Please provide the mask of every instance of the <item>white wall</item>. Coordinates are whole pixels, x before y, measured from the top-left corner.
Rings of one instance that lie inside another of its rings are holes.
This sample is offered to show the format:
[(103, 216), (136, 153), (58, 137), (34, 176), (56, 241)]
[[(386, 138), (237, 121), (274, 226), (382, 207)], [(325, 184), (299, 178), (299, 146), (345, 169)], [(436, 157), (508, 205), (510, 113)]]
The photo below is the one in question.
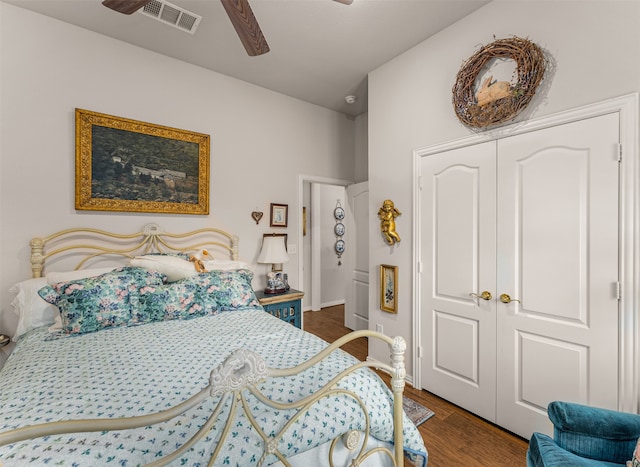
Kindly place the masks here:
[(321, 307), (335, 306), (344, 303), (346, 290), (345, 285), (345, 257), (338, 259), (335, 250), (336, 237), (334, 231), (335, 224), (334, 211), (339, 200), (341, 206), (345, 210), (345, 188), (341, 186), (329, 185), (319, 185), (320, 211), (319, 216), (320, 221), (321, 262), (319, 266), (321, 277), (321, 294), (320, 299)]
[[(30, 277), (28, 239), (65, 228), (87, 226), (122, 232), (132, 232), (148, 222), (157, 222), (172, 231), (185, 231), (205, 225), (225, 228), (240, 236), (240, 257), (255, 263), (263, 233), (273, 230), (289, 234), (290, 241), (297, 237), (301, 209), (297, 200), (297, 178), (300, 173), (340, 179), (353, 179), (354, 122), (341, 114), (266, 90), (262, 88), (129, 45), (95, 33), (0, 2), (0, 39), (2, 46), (0, 61), (0, 175), (0, 224), (3, 228), (0, 243), (0, 331), (11, 332), (15, 323), (14, 313), (8, 313), (8, 289), (13, 282)], [(74, 111), (75, 107), (118, 116), (208, 134), (211, 138), (210, 210), (209, 216), (87, 212), (76, 212), (74, 208)], [(271, 202), (289, 204), (289, 228), (269, 229), (269, 206)], [(297, 256), (293, 254), (287, 269), (291, 286), (298, 288)], [(253, 286), (262, 287), (267, 267), (259, 265)], [(257, 208), (266, 214), (257, 226), (249, 214)]]
[(355, 161), (354, 172), (354, 179), (355, 183), (363, 182), (368, 180), (368, 113), (364, 113), (356, 117), (355, 122), (355, 153), (354, 157)]
[[(412, 374), (413, 335), (412, 324), (412, 272), (414, 265), (412, 242), (413, 150), (468, 136), (473, 132), (457, 120), (451, 104), (451, 90), (462, 63), (476, 52), (480, 46), (492, 42), (494, 38), (525, 37), (542, 47), (552, 58), (548, 79), (529, 109), (520, 119), (546, 115), (640, 90), (640, 27), (640, 0), (616, 1), (608, 0), (494, 1), (369, 74), (369, 166), (370, 212), (375, 213), (384, 199), (392, 199), (403, 214), (397, 220), (397, 230), (403, 242), (391, 248), (380, 239), (378, 218), (371, 216), (370, 261), (371, 284), (376, 284), (379, 265), (383, 263), (399, 266), (399, 313), (395, 315), (382, 312), (375, 306), (379, 301), (379, 285), (370, 287), (370, 328), (382, 323), (386, 334), (403, 336), (408, 342), (407, 371)], [(387, 358), (388, 350), (383, 346), (370, 345), (370, 355), (377, 359)]]

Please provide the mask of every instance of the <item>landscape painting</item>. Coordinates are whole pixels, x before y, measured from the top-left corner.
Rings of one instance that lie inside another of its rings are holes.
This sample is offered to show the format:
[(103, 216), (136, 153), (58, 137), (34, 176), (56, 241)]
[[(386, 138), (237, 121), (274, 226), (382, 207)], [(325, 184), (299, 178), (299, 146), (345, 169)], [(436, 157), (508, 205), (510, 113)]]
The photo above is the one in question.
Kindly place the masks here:
[(76, 108), (76, 210), (99, 210), (129, 212), (157, 212), (187, 214), (209, 214), (209, 136), (202, 134), (101, 114)]

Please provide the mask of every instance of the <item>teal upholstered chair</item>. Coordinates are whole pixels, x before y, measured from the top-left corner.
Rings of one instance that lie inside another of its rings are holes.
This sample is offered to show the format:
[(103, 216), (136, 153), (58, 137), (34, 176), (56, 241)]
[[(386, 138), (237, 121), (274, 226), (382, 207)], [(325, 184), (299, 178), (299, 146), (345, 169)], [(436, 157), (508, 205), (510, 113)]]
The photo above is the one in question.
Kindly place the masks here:
[(554, 426), (554, 439), (540, 433), (533, 433), (527, 453), (527, 467), (547, 466), (578, 467), (625, 466), (626, 460), (631, 460), (640, 434), (640, 415), (619, 412), (571, 403), (554, 401), (548, 405), (548, 416)]

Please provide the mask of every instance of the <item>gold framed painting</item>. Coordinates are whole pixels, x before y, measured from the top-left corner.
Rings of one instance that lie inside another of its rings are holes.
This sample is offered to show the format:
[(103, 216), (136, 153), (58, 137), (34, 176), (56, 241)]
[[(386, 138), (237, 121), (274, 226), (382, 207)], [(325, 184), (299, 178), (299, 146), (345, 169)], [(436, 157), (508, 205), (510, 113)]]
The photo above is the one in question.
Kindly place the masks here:
[(75, 110), (76, 137), (76, 167), (75, 206), (77, 210), (190, 214), (209, 214), (209, 179), (210, 135), (203, 134), (99, 113), (81, 109)]
[(397, 266), (386, 265), (384, 264), (380, 266), (380, 310), (392, 313), (397, 313), (398, 307), (397, 292), (398, 270)]

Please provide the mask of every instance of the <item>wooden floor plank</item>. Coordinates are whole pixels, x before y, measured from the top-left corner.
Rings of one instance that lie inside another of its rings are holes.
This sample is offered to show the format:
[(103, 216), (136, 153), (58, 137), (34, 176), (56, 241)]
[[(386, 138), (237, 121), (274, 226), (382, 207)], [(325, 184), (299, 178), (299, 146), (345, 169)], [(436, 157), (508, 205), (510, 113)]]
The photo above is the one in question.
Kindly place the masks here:
[[(429, 453), (428, 467), (477, 466), (504, 467), (526, 466), (525, 456), (528, 444), (526, 440), (512, 434), (429, 392), (406, 386), (405, 394), (434, 411), (436, 415), (418, 427)], [(305, 329), (331, 343), (350, 331), (344, 325), (344, 307), (341, 305), (314, 312), (305, 312), (303, 319)], [(368, 352), (367, 339), (362, 338), (343, 348), (348, 352), (364, 362)]]

